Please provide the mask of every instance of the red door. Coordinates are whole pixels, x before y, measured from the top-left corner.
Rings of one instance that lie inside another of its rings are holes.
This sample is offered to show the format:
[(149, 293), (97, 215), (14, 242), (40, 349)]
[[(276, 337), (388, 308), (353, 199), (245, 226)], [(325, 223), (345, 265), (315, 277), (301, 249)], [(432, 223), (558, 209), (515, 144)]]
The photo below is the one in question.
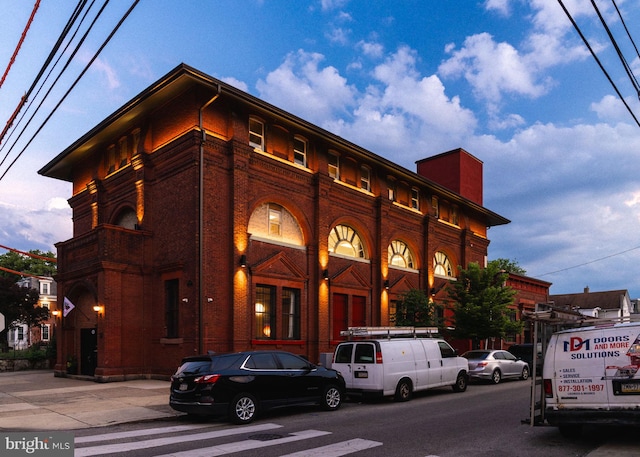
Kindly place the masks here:
[(333, 294), (333, 317), (332, 324), (333, 322), (332, 332), (334, 340), (340, 340), (340, 330), (346, 330), (348, 326), (348, 315), (347, 311), (348, 301), (348, 296), (344, 294), (339, 294), (335, 293), (337, 294)]
[(366, 326), (366, 297), (358, 296), (352, 296), (352, 313), (351, 326), (358, 327), (362, 327)]

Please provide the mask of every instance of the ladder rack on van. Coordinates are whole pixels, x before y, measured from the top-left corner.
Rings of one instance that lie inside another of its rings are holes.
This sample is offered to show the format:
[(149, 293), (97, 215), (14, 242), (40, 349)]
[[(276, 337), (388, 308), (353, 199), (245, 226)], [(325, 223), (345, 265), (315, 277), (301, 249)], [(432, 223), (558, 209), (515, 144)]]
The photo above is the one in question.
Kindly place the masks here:
[(430, 336), (438, 333), (437, 327), (400, 327), (384, 326), (382, 327), (350, 327), (346, 330), (340, 332), (340, 336), (359, 337), (386, 337), (390, 339), (392, 337), (410, 336), (415, 338), (419, 335), (428, 335)]

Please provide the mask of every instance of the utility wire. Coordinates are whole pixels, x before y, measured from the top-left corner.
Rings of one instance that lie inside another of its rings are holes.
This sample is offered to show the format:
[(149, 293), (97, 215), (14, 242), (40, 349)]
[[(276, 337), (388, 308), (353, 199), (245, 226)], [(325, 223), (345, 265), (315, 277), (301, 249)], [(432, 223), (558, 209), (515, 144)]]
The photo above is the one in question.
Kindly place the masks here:
[[(18, 135), (0, 163), (1, 167), (34, 118), (51, 92), (70, 64), (77, 53), (103, 11), (107, 5), (109, 0), (107, 0), (77, 45), (64, 66), (45, 94), (33, 113)], [(94, 0), (84, 14), (71, 38), (56, 61), (52, 66), (37, 92), (34, 98), (29, 104), (27, 111), (30, 109), (35, 99), (43, 88), (46, 82), (74, 39), (86, 17), (93, 6)], [(18, 122), (19, 125), (27, 112), (25, 111)], [(15, 133), (17, 126), (9, 135), (8, 140)], [(5, 146), (3, 145), (0, 150)]]
[(27, 256), (51, 262), (57, 263), (57, 259), (52, 257), (43, 256), (23, 251), (13, 248), (2, 245), (0, 245), (0, 248), (21, 254)]
[(604, 260), (617, 256), (636, 250), (640, 249), (640, 245), (632, 248), (613, 254), (600, 258), (596, 259), (580, 264), (565, 268), (546, 273), (539, 275), (535, 275), (535, 277), (541, 277), (550, 275), (581, 267)]
[(0, 81), (0, 86), (1, 88), (12, 66), (23, 43), (27, 33), (38, 9), (39, 8), (40, 0), (37, 0), (35, 4), (29, 19), (23, 31), (20, 39), (5, 71)]
[(558, 0), (558, 2), (564, 11), (568, 18), (583, 41), (589, 50), (599, 66), (601, 70), (605, 75), (614, 89), (618, 96), (625, 106), (635, 121), (640, 128), (640, 122), (637, 118), (624, 98), (608, 73), (594, 51), (586, 38), (573, 18), (570, 13), (565, 6), (562, 0)]
[[(60, 61), (65, 54), (75, 38), (88, 14), (92, 8), (95, 0), (93, 0), (91, 4), (87, 9), (71, 37), (58, 57), (51, 67), (45, 78), (42, 82), (40, 86), (24, 111), (17, 122), (16, 126), (6, 138), (7, 142), (17, 130), (17, 126), (21, 124), (22, 121), (29, 111), (34, 102), (38, 97), (41, 91), (44, 87), (49, 78)], [(11, 121), (13, 121), (26, 101), (26, 94), (13, 115)], [(14, 146), (19, 139), (26, 128), (26, 125), (14, 142)], [(4, 163), (10, 152), (10, 150), (0, 162), (0, 167)], [(7, 143), (0, 145), (0, 151), (2, 150)], [(0, 134), (0, 140), (4, 135), (4, 131), (2, 136)], [(32, 116), (27, 125), (28, 125), (33, 117)]]
[(636, 54), (640, 59), (640, 52), (633, 39), (629, 31), (620, 11), (617, 5), (615, 0), (611, 0), (617, 12), (621, 22), (626, 32), (628, 37), (632, 44), (636, 52)]
[(602, 15), (594, 0), (591, 0), (592, 5), (598, 16), (609, 38), (612, 43), (621, 62), (635, 90), (637, 95), (640, 96), (640, 86), (628, 63), (618, 45), (616, 40), (607, 24)]
[[(51, 62), (78, 16), (86, 3), (87, 0), (80, 0), (76, 6), (75, 9), (64, 28), (59, 37), (41, 68), (38, 74), (34, 80), (31, 86), (21, 99), (10, 120), (11, 122), (24, 105), (40, 79)], [(10, 127), (9, 122), (0, 134), (0, 145), (7, 131)], [(0, 163), (0, 167), (4, 163), (9, 153), (7, 153)]]
[(139, 2), (139, 0), (135, 0), (132, 4), (94, 55), (67, 91), (56, 105), (51, 112), (36, 131), (28, 142), (9, 165), (2, 175), (0, 175), (0, 181), (5, 177), (7, 173), (26, 150), (31, 143), (44, 127), (77, 84), (113, 37), (130, 14)]

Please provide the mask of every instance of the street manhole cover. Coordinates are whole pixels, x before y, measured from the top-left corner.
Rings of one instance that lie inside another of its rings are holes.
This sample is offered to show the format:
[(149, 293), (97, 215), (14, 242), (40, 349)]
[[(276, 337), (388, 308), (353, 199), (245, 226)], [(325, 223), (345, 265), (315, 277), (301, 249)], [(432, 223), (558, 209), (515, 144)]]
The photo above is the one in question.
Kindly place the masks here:
[(255, 434), (257, 435), (253, 435), (249, 436), (249, 439), (261, 441), (266, 441), (278, 439), (283, 438), (283, 435), (277, 434)]

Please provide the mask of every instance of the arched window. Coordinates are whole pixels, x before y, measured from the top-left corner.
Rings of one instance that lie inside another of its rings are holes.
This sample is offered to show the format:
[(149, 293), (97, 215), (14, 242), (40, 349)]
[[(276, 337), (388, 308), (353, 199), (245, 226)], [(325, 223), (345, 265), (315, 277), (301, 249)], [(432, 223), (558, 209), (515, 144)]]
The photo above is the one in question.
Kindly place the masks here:
[(393, 240), (388, 247), (388, 264), (392, 266), (415, 269), (414, 255), (408, 246), (403, 241), (397, 240)]
[(138, 222), (136, 214), (134, 210), (130, 208), (126, 208), (121, 211), (116, 218), (114, 224), (121, 227), (134, 230)]
[(448, 257), (444, 252), (439, 251), (435, 253), (434, 260), (434, 274), (438, 276), (453, 277), (455, 276), (451, 263)]
[(361, 238), (355, 230), (349, 226), (343, 225), (337, 225), (330, 231), (328, 242), (328, 248), (329, 252), (341, 255), (358, 258), (365, 258), (365, 250)]
[(261, 205), (255, 209), (250, 218), (248, 226), (248, 231), (253, 236), (275, 240), (299, 246), (304, 245), (302, 231), (295, 217), (285, 208), (278, 204), (270, 202)]

